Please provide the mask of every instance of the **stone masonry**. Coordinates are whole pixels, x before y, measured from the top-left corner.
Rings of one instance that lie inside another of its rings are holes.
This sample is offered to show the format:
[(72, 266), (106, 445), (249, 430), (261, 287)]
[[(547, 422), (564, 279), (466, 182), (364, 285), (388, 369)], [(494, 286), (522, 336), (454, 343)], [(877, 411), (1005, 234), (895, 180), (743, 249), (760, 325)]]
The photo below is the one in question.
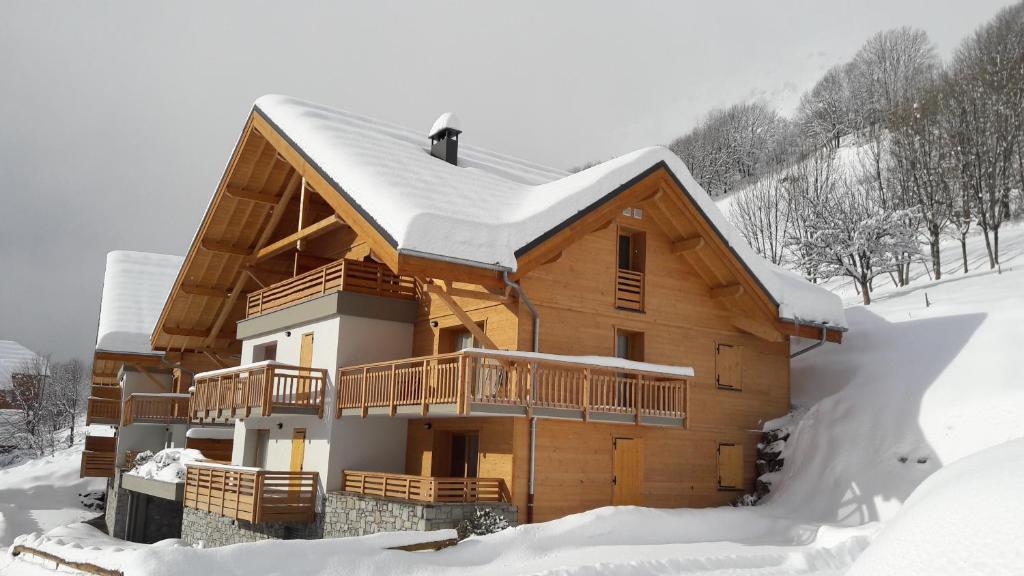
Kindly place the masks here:
[(241, 521), (208, 512), (185, 507), (183, 513), (181, 531), (181, 539), (188, 545), (206, 548), (211, 548), (241, 543), (254, 542), (270, 539), (313, 539), (320, 538), (322, 533), (318, 516), (318, 521), (308, 524), (270, 523), (259, 523), (255, 524), (245, 521)]
[(412, 530), (427, 531), (451, 528), (456, 528), (461, 521), (470, 518), (478, 508), (489, 508), (501, 515), (513, 526), (517, 523), (517, 509), (514, 505), (505, 503), (443, 503), (429, 504), (340, 492), (328, 492), (322, 521), (324, 538), (356, 536), (380, 532)]
[(120, 487), (121, 469), (115, 469), (114, 476), (107, 481), (107, 488), (105, 518), (106, 526), (108, 535), (124, 539), (128, 517), (128, 502), (127, 491)]

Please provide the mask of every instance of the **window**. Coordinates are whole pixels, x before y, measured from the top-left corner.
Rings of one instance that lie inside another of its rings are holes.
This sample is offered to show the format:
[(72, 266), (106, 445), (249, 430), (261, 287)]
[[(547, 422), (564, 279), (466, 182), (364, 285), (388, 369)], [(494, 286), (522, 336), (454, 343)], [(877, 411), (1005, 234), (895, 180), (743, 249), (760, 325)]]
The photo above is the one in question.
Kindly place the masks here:
[(258, 345), (254, 348), (253, 361), (257, 362), (277, 359), (277, 342), (275, 341), (260, 345)]
[(644, 349), (643, 351), (644, 335), (642, 332), (621, 329), (617, 329), (615, 336), (615, 356), (622, 359), (637, 361), (644, 361)]
[(742, 390), (742, 347), (723, 343), (716, 343), (716, 384), (718, 388), (732, 390)]
[[(461, 325), (441, 329), (439, 335), (439, 353), (445, 353), (456, 352), (468, 348), (479, 347), (480, 344), (468, 329)], [(483, 321), (476, 324), (483, 332), (484, 328)]]
[(718, 470), (718, 488), (721, 490), (739, 490), (743, 488), (743, 446), (732, 443), (719, 443), (717, 452)]
[(645, 255), (645, 232), (636, 231), (620, 228), (617, 237), (617, 264), (615, 294), (615, 307), (621, 309), (642, 312), (644, 307), (644, 277)]
[(645, 232), (633, 231), (626, 229), (620, 229), (618, 239), (618, 269), (636, 272), (644, 272), (645, 248)]

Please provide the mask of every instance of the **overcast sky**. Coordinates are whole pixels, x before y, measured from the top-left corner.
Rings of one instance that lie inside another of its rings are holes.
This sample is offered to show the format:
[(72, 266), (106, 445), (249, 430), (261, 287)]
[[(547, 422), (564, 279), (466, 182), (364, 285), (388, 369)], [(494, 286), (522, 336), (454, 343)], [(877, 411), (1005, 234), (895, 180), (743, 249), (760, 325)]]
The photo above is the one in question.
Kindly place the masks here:
[(908, 25), (924, 28), (945, 58), (962, 38), (1008, 2), (999, 0), (935, 1), (860, 0), (847, 2), (806, 1), (652, 2), (373, 2), (185, 2), (0, 0), (0, 339), (14, 339), (35, 350), (61, 357), (89, 357), (94, 343), (105, 253), (118, 248), (184, 255), (255, 98), (266, 93), (285, 93), (425, 131), (442, 111), (457, 111), (471, 143), (562, 168), (671, 140), (689, 129), (707, 110), (751, 98), (766, 98), (787, 113), (827, 67), (848, 60), (869, 35), (885, 28)]

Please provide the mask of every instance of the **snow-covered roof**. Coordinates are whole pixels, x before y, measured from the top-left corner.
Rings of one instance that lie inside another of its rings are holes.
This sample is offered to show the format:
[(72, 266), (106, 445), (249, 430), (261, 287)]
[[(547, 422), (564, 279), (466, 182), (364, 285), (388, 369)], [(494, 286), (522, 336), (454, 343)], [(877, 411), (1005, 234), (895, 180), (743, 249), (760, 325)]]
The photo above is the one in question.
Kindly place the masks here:
[(428, 133), (428, 137), (433, 137), (443, 130), (448, 129), (458, 132), (462, 131), (460, 118), (455, 113), (447, 112), (439, 116), (432, 126)]
[(37, 357), (36, 353), (15, 341), (9, 340), (0, 340), (0, 389), (8, 389), (12, 387), (11, 375), (23, 371), (28, 363), (32, 362)]
[(515, 270), (519, 253), (647, 171), (662, 165), (668, 169), (737, 255), (780, 306), (780, 318), (846, 326), (841, 300), (826, 290), (780, 273), (755, 253), (730, 224), (677, 156), (665, 147), (644, 148), (572, 174), (471, 147), (461, 141), (458, 167), (430, 156), (427, 138), (410, 130), (286, 96), (270, 95), (257, 99), (255, 108), (303, 153), (399, 252), (493, 268)]
[(142, 354), (154, 354), (150, 344), (150, 337), (178, 272), (183, 262), (183, 257), (160, 254), (128, 251), (112, 251), (107, 256), (96, 344), (96, 350)]

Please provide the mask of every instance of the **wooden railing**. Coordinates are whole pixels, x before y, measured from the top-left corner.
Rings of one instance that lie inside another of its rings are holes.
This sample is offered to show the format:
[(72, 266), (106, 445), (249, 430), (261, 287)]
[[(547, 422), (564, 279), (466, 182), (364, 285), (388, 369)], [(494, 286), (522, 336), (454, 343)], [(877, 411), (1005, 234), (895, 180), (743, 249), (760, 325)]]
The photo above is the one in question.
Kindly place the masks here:
[(637, 311), (643, 311), (644, 307), (644, 273), (623, 269), (617, 269), (616, 279), (615, 300), (615, 306), (621, 309)]
[(511, 498), (504, 479), (495, 478), (428, 477), (389, 473), (344, 470), (343, 474), (342, 487), (343, 491), (368, 495), (422, 502), (509, 502)]
[(471, 405), (500, 405), (525, 407), (528, 415), (536, 408), (577, 410), (584, 421), (593, 413), (632, 415), (638, 424), (643, 417), (686, 418), (686, 382), (682, 377), (647, 371), (606, 367), (573, 361), (534, 358), (481, 351), (464, 351), (456, 353), (340, 368), (337, 377), (336, 417), (346, 409), (360, 409), (364, 417), (371, 408), (388, 408), (392, 416), (400, 406), (419, 406), (424, 416), (432, 404), (454, 404), (458, 414), (469, 414)]
[(335, 291), (348, 291), (395, 298), (412, 300), (416, 298), (415, 280), (411, 277), (397, 275), (390, 271), (385, 265), (372, 262), (342, 259), (322, 267), (269, 286), (250, 294), (247, 299), (246, 316), (248, 318), (276, 310), (290, 305)]
[(322, 417), (327, 381), (327, 370), (277, 364), (260, 364), (249, 366), (242, 366), (229, 371), (219, 371), (210, 376), (197, 375), (194, 380), (189, 412), (192, 419), (198, 421), (225, 418), (234, 418), (239, 414), (249, 416), (254, 409), (260, 409), (262, 416), (270, 416), (275, 409), (305, 413), (315, 413)]
[(145, 394), (135, 393), (130, 395), (125, 402), (122, 417), (122, 425), (126, 426), (138, 422), (149, 422), (171, 424), (188, 422), (190, 396), (186, 394)]
[(120, 400), (122, 395), (122, 388), (118, 385), (102, 385), (92, 384), (90, 391), (90, 397), (93, 397), (105, 399), (113, 399)]
[(254, 523), (267, 522), (310, 522), (314, 520), (318, 489), (318, 474), (314, 472), (271, 471), (220, 465), (188, 463), (186, 470), (184, 506)]
[(99, 477), (108, 478), (113, 476), (115, 467), (116, 451), (116, 438), (100, 436), (87, 436), (82, 454), (80, 468), (80, 477)]
[(104, 424), (119, 424), (121, 411), (121, 401), (119, 397), (117, 399), (96, 397), (90, 396), (87, 402), (87, 413), (86, 424), (91, 424), (95, 423)]

